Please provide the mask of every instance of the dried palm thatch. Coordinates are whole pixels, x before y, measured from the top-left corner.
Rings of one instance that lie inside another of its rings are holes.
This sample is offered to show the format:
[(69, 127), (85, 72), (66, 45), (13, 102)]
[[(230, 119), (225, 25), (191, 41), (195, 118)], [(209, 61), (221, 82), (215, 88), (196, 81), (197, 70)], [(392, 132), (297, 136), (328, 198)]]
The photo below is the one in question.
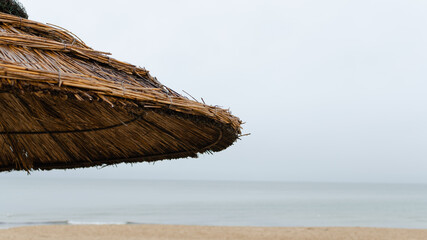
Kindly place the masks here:
[(161, 84), (145, 70), (109, 57), (107, 53), (93, 50), (71, 33), (58, 27), (43, 24), (7, 14), (0, 13), (0, 171), (62, 169), (126, 163), (143, 162), (186, 157), (196, 157), (198, 153), (220, 151), (231, 145), (240, 135), (241, 121), (226, 110), (187, 99)]

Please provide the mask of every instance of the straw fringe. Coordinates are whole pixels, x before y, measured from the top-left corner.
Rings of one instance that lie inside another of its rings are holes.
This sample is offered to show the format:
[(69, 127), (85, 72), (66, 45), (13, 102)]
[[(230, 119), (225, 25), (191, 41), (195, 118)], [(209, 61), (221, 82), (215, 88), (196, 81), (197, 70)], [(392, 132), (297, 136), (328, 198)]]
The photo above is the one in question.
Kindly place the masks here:
[[(198, 153), (224, 150), (241, 135), (241, 121), (227, 110), (190, 100), (163, 85), (145, 69), (110, 58), (109, 53), (93, 50), (75, 35), (66, 30), (56, 26), (44, 24), (6, 14), (0, 13), (0, 119), (0, 151), (3, 156), (0, 160), (0, 171), (83, 167), (128, 162), (152, 161), (185, 157), (196, 157)], [(19, 126), (13, 124), (17, 117), (21, 122)]]
[[(232, 124), (234, 128), (240, 126), (240, 120), (234, 118), (225, 110), (215, 107), (190, 101), (167, 88), (173, 95), (165, 97), (165, 94), (159, 94), (158, 90), (164, 87), (154, 78), (150, 76), (148, 71), (106, 56), (108, 53), (94, 50), (85, 45), (80, 39), (76, 39), (74, 34), (62, 29), (24, 19), (6, 14), (0, 13), (0, 22), (8, 23), (16, 26), (18, 21), (22, 27), (31, 28), (41, 32), (51, 34), (53, 38), (59, 38), (62, 42), (30, 35), (0, 32), (0, 45), (7, 44), (37, 49), (75, 54), (76, 56), (92, 60), (112, 67), (128, 74), (134, 74), (147, 77), (146, 79), (159, 87), (151, 89), (133, 85), (125, 84), (124, 88), (128, 91), (124, 92), (108, 80), (94, 76), (79, 74), (71, 74), (56, 72), (50, 72), (28, 68), (22, 68), (13, 65), (14, 63), (6, 64), (4, 60), (1, 65), (1, 71), (7, 72), (7, 78), (16, 80), (27, 81), (36, 81), (48, 83), (53, 83), (58, 81), (52, 79), (61, 79), (61, 85), (66, 86), (98, 91), (106, 93), (111, 96), (120, 97), (151, 103), (161, 104), (162, 107), (169, 107), (174, 110), (185, 113), (199, 115), (207, 115), (215, 117), (211, 112), (215, 111), (217, 116), (217, 120), (227, 124)], [(25, 53), (25, 48), (20, 51)]]

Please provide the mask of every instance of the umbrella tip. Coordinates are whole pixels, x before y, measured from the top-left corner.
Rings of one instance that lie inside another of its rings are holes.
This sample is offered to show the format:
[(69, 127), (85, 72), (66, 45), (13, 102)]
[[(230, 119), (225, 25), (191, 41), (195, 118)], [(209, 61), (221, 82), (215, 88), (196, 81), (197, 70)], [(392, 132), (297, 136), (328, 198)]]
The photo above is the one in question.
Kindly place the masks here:
[(1, 12), (13, 15), (27, 19), (28, 19), (28, 15), (25, 9), (21, 3), (19, 1), (15, 0), (0, 0), (0, 12)]

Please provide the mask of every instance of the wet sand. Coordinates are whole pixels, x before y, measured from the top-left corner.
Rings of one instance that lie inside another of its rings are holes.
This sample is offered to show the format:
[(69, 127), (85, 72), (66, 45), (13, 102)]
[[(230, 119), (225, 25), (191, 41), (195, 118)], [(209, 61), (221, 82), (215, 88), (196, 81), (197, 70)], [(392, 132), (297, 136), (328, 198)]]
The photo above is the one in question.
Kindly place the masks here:
[(143, 239), (150, 240), (175, 240), (179, 239), (198, 240), (215, 240), (224, 239), (237, 240), (241, 239), (250, 240), (272, 239), (289, 240), (379, 240), (423, 240), (427, 239), (427, 229), (422, 230), (414, 229), (395, 229), (373, 228), (338, 228), (334, 227), (320, 228), (313, 228), (303, 227), (299, 228), (289, 227), (226, 227), (192, 226), (156, 225), (58, 225), (54, 226), (36, 226), (7, 229), (0, 230), (0, 240), (69, 240), (73, 239), (86, 240), (139, 240)]

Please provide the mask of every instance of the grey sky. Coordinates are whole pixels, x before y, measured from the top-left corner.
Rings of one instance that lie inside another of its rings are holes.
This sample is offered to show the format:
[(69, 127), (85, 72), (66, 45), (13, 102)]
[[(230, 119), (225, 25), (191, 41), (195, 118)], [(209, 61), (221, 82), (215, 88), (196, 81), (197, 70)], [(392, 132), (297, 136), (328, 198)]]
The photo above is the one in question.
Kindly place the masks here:
[[(100, 170), (94, 169), (64, 171), (34, 172), (31, 177), (51, 176), (116, 178), (181, 179), (281, 180), (286, 181), (324, 181), (427, 182), (427, 84), (426, 79), (427, 47), (426, 16), (427, 2), (418, 0), (393, 1), (365, 0), (233, 1), (228, 0), (210, 1), (189, 0), (185, 1), (99, 1), (21, 0), (33, 20), (61, 26), (73, 32), (94, 49), (111, 52), (115, 58), (145, 67), (164, 84), (177, 91), (185, 90), (198, 99), (202, 97), (207, 103), (228, 108), (245, 122), (244, 133), (253, 133), (223, 152), (202, 156), (198, 159), (184, 159), (151, 164), (121, 165)], [(25, 173), (9, 173), (0, 175), (14, 177)]]

